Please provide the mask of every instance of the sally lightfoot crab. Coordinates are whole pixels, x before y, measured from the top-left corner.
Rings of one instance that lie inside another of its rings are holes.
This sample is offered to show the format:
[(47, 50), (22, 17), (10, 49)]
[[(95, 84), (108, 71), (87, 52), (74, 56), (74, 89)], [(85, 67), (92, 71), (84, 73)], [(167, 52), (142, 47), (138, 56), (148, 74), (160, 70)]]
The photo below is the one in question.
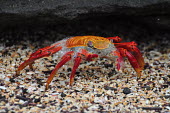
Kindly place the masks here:
[(137, 47), (137, 44), (134, 42), (128, 42), (120, 43), (122, 39), (118, 36), (114, 37), (110, 37), (106, 38), (97, 36), (77, 36), (66, 39), (64, 39), (47, 47), (39, 49), (35, 52), (30, 55), (29, 59), (23, 62), (18, 68), (16, 72), (17, 75), (19, 75), (21, 70), (23, 70), (28, 64), (31, 69), (33, 69), (32, 63), (33, 64), (35, 60), (36, 60), (43, 57), (47, 57), (57, 52), (64, 55), (61, 58), (60, 62), (59, 62), (51, 73), (46, 82), (46, 89), (48, 89), (49, 85), (56, 74), (59, 68), (72, 59), (73, 59), (74, 63), (70, 77), (70, 85), (72, 85), (73, 84), (76, 70), (82, 61), (93, 61), (95, 58), (100, 57), (114, 59), (116, 58), (117, 62), (116, 67), (117, 65), (117, 70), (121, 69), (124, 63), (124, 57), (127, 57), (128, 60), (134, 69), (137, 73), (137, 77), (140, 78), (141, 76), (141, 71), (143, 70), (144, 66), (144, 60), (140, 51)]

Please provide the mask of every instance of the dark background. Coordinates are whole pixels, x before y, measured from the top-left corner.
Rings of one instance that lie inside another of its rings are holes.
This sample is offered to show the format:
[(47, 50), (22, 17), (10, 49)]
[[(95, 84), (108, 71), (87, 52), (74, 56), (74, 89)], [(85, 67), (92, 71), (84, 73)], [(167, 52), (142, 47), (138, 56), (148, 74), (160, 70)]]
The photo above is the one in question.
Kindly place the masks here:
[(170, 36), (170, 0), (118, 0), (96, 0), (94, 1), (82, 0), (33, 0), (5, 0), (0, 2), (0, 43), (4, 43), (6, 46), (10, 46), (20, 44), (24, 41), (28, 40), (31, 42), (38, 42), (42, 43), (45, 41), (57, 41), (64, 38), (72, 36), (83, 35), (93, 35), (107, 37), (114, 36), (118, 36), (122, 37), (126, 41), (136, 41), (140, 45), (144, 44), (142, 43), (148, 44), (153, 41), (157, 42), (156, 47), (165, 47), (169, 48)]

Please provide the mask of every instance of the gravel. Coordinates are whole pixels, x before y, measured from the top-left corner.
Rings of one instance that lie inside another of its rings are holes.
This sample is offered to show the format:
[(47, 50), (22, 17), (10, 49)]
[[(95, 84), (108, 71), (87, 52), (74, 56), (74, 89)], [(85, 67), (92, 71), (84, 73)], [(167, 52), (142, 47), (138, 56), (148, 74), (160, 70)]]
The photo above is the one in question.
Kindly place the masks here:
[(138, 80), (136, 78), (136, 74), (129, 64), (130, 63), (125, 62), (124, 70), (122, 72), (118, 72), (115, 68), (115, 64), (112, 66), (112, 62), (106, 59), (98, 59), (97, 61), (82, 63), (77, 71), (77, 75), (75, 79), (74, 85), (71, 87), (68, 85), (69, 81), (69, 75), (72, 67), (71, 63), (67, 64), (60, 69), (58, 73), (60, 77), (54, 77), (49, 89), (45, 92), (45, 83), (51, 71), (54, 67), (58, 60), (53, 58), (54, 56), (37, 60), (34, 65), (34, 70), (32, 70), (27, 67), (23, 70), (21, 72), (20, 76), (15, 76), (15, 72), (18, 66), (29, 57), (30, 54), (38, 48), (36, 43), (24, 42), (20, 45), (16, 45), (8, 47), (1, 45), (0, 56), (0, 112), (18, 112), (22, 113), (31, 112), (110, 112), (156, 112), (170, 112), (170, 58), (169, 56), (170, 48), (163, 48), (162, 52), (156, 48), (152, 48), (152, 51), (148, 51), (153, 42), (150, 42), (150, 45), (143, 44), (143, 48), (140, 49), (144, 52), (145, 63), (145, 67), (142, 78)]

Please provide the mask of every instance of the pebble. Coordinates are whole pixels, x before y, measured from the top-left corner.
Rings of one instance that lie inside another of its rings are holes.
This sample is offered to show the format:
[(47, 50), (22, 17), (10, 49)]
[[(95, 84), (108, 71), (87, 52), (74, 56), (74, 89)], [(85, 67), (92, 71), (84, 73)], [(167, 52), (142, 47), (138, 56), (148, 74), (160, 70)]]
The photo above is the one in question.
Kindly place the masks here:
[(66, 97), (66, 94), (62, 92), (61, 95), (61, 97)]
[(130, 89), (126, 87), (126, 88), (123, 89), (123, 93), (126, 94), (132, 93), (131, 92), (131, 90)]
[(0, 89), (8, 89), (4, 86), (0, 86)]

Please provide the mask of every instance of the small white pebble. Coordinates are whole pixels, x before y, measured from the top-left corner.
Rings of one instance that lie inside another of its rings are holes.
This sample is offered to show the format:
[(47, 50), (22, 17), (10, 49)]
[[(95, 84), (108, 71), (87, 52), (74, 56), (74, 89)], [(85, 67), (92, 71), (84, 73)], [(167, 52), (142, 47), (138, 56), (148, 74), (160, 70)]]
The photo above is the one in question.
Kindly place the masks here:
[(111, 95), (112, 95), (112, 91), (110, 90), (109, 89), (106, 93), (106, 94)]
[(166, 106), (166, 109), (170, 110), (170, 107), (168, 106)]
[(35, 73), (32, 71), (29, 72), (27, 72), (27, 74), (31, 74), (30, 75)]
[(166, 94), (170, 94), (170, 89), (167, 89), (166, 92)]
[(5, 81), (9, 81), (10, 80), (7, 76), (5, 79)]
[(6, 112), (5, 109), (1, 109), (0, 112), (1, 113), (5, 113)]
[(158, 81), (160, 82), (158, 83), (163, 84), (164, 82), (164, 80), (162, 79)]
[(2, 86), (0, 86), (0, 89), (6, 89), (6, 87)]
[(42, 107), (42, 105), (41, 104), (37, 104), (37, 107)]
[(149, 104), (149, 100), (146, 100), (146, 104)]
[(19, 100), (20, 105), (21, 104), (22, 104), (26, 103), (22, 100)]
[(0, 77), (3, 78), (5, 77), (5, 74), (0, 74)]

